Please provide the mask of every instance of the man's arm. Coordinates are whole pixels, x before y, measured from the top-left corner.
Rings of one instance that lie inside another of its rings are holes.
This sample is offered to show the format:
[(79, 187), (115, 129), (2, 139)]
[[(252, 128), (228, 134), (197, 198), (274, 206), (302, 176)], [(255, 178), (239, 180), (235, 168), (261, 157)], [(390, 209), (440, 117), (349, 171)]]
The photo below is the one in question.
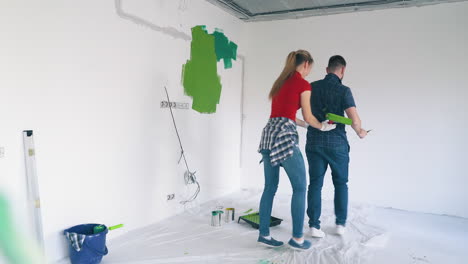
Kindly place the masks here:
[(352, 127), (359, 137), (362, 139), (367, 135), (367, 131), (361, 127), (361, 120), (358, 114), (356, 107), (350, 107), (345, 110), (345, 111), (348, 118), (352, 119)]

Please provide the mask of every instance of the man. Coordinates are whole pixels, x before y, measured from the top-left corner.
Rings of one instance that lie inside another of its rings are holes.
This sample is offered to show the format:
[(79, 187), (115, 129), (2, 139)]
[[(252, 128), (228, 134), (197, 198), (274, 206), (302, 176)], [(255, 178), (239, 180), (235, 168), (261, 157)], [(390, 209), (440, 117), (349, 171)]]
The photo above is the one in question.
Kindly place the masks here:
[[(350, 149), (347, 138), (344, 124), (337, 124), (336, 129), (327, 132), (323, 132), (312, 127), (308, 127), (306, 149), (306, 153), (309, 165), (309, 173), (310, 181), (308, 189), (308, 207), (307, 212), (309, 219), (310, 235), (314, 237), (324, 237), (325, 233), (320, 228), (321, 202), (321, 194), (324, 177), (329, 164), (332, 174), (332, 178), (335, 189), (334, 203), (336, 219), (336, 233), (340, 235), (344, 235), (347, 216), (348, 198), (348, 189), (347, 185), (348, 179), (349, 151)], [(321, 122), (326, 120), (325, 114), (329, 113), (344, 116), (344, 112), (353, 121), (352, 127), (357, 134), (361, 139), (367, 135), (367, 131), (361, 127), (361, 121), (357, 112), (356, 107), (350, 88), (342, 84), (342, 80), (346, 69), (346, 60), (341, 56), (337, 55), (331, 57), (328, 64), (326, 77), (322, 80), (311, 83), (312, 89), (311, 103), (313, 115)]]

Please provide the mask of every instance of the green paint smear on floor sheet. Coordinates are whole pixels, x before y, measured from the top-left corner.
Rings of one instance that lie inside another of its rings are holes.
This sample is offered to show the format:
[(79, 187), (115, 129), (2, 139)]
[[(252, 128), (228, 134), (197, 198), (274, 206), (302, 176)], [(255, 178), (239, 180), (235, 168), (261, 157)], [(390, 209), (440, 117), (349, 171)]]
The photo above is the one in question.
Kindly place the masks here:
[(221, 94), (221, 84), (220, 77), (217, 72), (217, 61), (224, 60), (224, 65), (226, 69), (232, 67), (232, 59), (236, 60), (237, 52), (237, 45), (229, 40), (222, 32), (216, 31), (212, 34), (208, 34), (205, 26), (197, 26), (192, 28), (191, 57), (183, 66), (182, 73), (182, 83), (184, 87), (185, 94), (193, 98), (192, 109), (201, 113), (215, 113)]

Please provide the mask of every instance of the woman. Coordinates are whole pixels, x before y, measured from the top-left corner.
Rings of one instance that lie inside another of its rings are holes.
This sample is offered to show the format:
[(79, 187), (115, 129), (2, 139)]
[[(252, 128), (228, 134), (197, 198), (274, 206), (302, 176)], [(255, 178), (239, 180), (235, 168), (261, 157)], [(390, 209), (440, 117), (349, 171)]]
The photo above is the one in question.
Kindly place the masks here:
[[(288, 244), (295, 249), (305, 250), (311, 247), (311, 242), (303, 239), (303, 229), (305, 210), (306, 186), (306, 177), (304, 161), (298, 145), (298, 136), (295, 123), (303, 127), (311, 126), (322, 131), (328, 131), (334, 129), (336, 125), (331, 125), (326, 121), (321, 123), (312, 115), (310, 103), (311, 89), (309, 83), (304, 79), (311, 71), (313, 60), (309, 52), (301, 50), (291, 52), (288, 56), (283, 70), (270, 91), (269, 97), (272, 101), (272, 109), (270, 118), (266, 126), (263, 130), (259, 151), (263, 157), (265, 180), (265, 185), (260, 204), (260, 225), (258, 242), (273, 247), (283, 246), (283, 242), (273, 239), (270, 235), (269, 229), (273, 200), (278, 187), (280, 166), (284, 168), (290, 180), (293, 190), (291, 205), (291, 211), (293, 223), (293, 232)], [(305, 121), (296, 118), (296, 111), (301, 108)]]

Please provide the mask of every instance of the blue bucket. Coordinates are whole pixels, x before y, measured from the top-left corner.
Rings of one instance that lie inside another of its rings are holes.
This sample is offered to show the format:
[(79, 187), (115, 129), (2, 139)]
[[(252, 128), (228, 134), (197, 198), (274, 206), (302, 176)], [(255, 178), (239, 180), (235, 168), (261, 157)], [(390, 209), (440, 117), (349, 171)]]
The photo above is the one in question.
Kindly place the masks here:
[(75, 233), (86, 236), (80, 251), (77, 251), (72, 245), (69, 240), (69, 247), (70, 259), (72, 264), (97, 264), (101, 262), (103, 257), (108, 254), (108, 250), (106, 246), (106, 236), (108, 232), (107, 226), (105, 230), (100, 233), (94, 234), (94, 227), (100, 224), (85, 224), (83, 225), (78, 225), (70, 228), (64, 231), (69, 233)]

